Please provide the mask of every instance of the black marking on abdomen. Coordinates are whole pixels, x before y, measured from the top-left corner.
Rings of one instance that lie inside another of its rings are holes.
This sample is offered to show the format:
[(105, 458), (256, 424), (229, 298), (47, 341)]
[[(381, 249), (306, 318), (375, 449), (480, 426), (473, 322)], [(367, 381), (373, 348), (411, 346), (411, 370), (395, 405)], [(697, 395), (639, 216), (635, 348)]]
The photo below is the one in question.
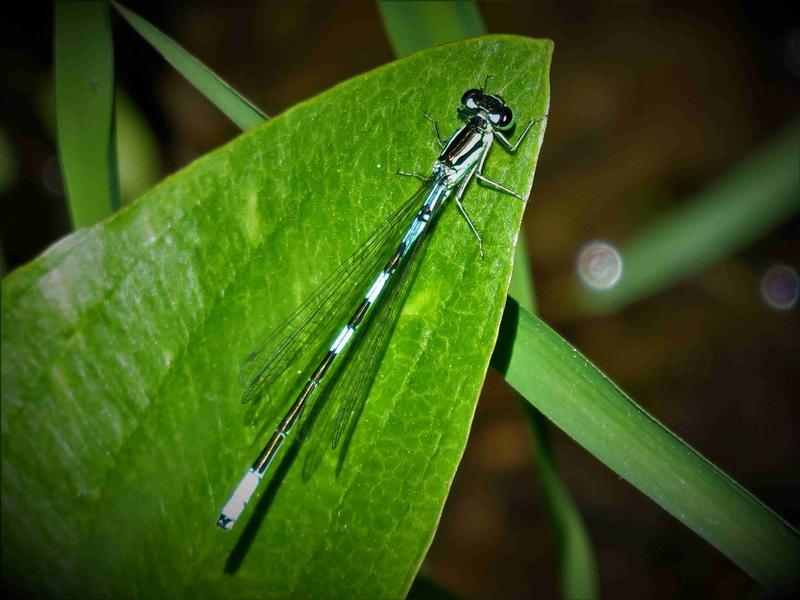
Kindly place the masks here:
[(274, 432), (274, 433), (253, 464), (252, 469), (262, 475), (269, 465), (273, 457), (277, 452), (287, 434), (279, 429)]
[(391, 274), (396, 268), (405, 251), (406, 247), (406, 242), (401, 242), (398, 246), (395, 252), (389, 260), (384, 268), (384, 272)]
[(348, 326), (355, 330), (362, 320), (367, 310), (371, 304), (370, 301), (365, 298), (359, 306), (348, 323)]
[(309, 379), (304, 386), (293, 405), (280, 424), (276, 431), (286, 433), (288, 433), (302, 412), (306, 402), (316, 387), (319, 382), (312, 379)]
[(310, 380), (318, 384), (327, 371), (334, 358), (336, 355), (335, 351), (329, 350), (311, 377)]

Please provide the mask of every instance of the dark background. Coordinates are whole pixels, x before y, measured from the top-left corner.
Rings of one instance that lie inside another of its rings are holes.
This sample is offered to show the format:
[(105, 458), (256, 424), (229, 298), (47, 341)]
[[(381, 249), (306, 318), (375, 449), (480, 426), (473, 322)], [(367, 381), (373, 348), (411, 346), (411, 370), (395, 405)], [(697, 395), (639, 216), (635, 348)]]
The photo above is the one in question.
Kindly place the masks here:
[[(479, 7), (489, 31), (551, 38), (555, 41), (550, 118), (525, 226), (542, 315), (644, 407), (792, 523), (800, 521), (799, 311), (774, 312), (759, 297), (759, 281), (766, 269), (778, 262), (799, 268), (798, 217), (733, 256), (667, 290), (609, 317), (577, 318), (569, 308), (576, 252), (590, 239), (622, 241), (703, 188), (796, 117), (800, 106), (800, 12), (789, 3), (567, 4), (481, 2)], [(557, 594), (557, 556), (533, 462), (532, 444), (518, 400), (498, 376), (490, 372), (466, 453), (422, 573), (462, 597), (525, 597)], [(368, 2), (217, 2), (127, 3), (201, 59), (272, 116), (351, 76), (394, 60), (376, 5)], [(553, 439), (562, 475), (580, 507), (594, 545), (604, 596), (693, 597), (762, 596), (766, 593), (723, 556), (555, 429)], [(70, 230), (59, 179), (52, 124), (52, 7), (2, 16), (0, 23), (0, 125), (16, 155), (17, 179), (2, 193), (2, 249), (7, 270), (29, 260)], [(236, 136), (238, 131), (113, 13), (118, 83), (139, 108), (155, 134), (163, 176)]]

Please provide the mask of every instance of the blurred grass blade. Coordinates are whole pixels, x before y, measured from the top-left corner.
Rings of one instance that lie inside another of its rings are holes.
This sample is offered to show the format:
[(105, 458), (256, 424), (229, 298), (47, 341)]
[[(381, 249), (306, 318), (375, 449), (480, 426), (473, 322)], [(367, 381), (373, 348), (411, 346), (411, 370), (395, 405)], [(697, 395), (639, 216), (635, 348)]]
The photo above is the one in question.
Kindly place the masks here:
[(114, 91), (113, 52), (108, 5), (103, 1), (72, 2), (56, 1), (54, 16), (54, 61), (56, 108), (59, 158), (73, 226), (79, 228), (93, 224), (110, 214), (119, 206), (118, 180), (114, 136)]
[(427, 578), (419, 574), (415, 579), (406, 597), (406, 600), (457, 600), (457, 596), (447, 589)]
[(378, 4), (388, 36), (396, 55), (402, 57), (420, 50), (444, 43), (486, 34), (486, 30), (476, 3), (468, 0), (458, 1), (425, 2), (413, 1), (381, 1)]
[(800, 537), (794, 529), (758, 500), (638, 406), (573, 348), (539, 320), (509, 298), (503, 318), (497, 347), (491, 364), (541, 412), (615, 472), (627, 480), (718, 549), (764, 586), (777, 590), (795, 590), (800, 582)]
[(20, 171), (16, 150), (14, 146), (2, 127), (0, 127), (0, 195), (8, 192), (18, 183)]
[(173, 67), (241, 129), (246, 131), (262, 123), (269, 117), (244, 97), (204, 64), (143, 18), (116, 2), (111, 2), (123, 18), (170, 63)]
[(699, 271), (739, 250), (780, 224), (800, 210), (800, 186), (798, 182), (798, 141), (800, 137), (800, 120), (759, 149), (706, 190), (646, 229), (621, 248), (624, 266), (623, 277), (615, 287), (602, 293), (594, 293), (578, 288), (576, 302), (581, 312), (600, 313), (617, 310), (642, 298), (658, 292), (677, 281)]
[(155, 134), (146, 119), (137, 106), (124, 90), (118, 87), (116, 91), (115, 113), (120, 196), (123, 204), (129, 203), (157, 183), (161, 179), (162, 161), (161, 151)]
[[(585, 599), (598, 597), (597, 567), (589, 536), (579, 512), (566, 486), (559, 477), (555, 458), (550, 441), (549, 422), (534, 406), (519, 398), (529, 422), (536, 450), (536, 465), (545, 499), (547, 513), (552, 525), (558, 550), (560, 573), (560, 590), (564, 598), (580, 598)], [(509, 289), (509, 296), (523, 301), (514, 300), (531, 313), (535, 313), (535, 295), (533, 281), (527, 259), (527, 247), (521, 231), (516, 247), (512, 277)]]
[[(536, 465), (544, 494), (548, 517), (552, 525), (557, 546), (560, 570), (560, 588), (563, 598), (598, 598), (597, 568), (590, 539), (582, 518), (566, 486), (558, 475), (556, 461), (550, 441), (550, 424), (541, 412), (523, 398), (519, 398), (529, 423), (536, 450)], [(535, 294), (533, 280), (527, 258), (527, 245), (521, 231), (515, 251), (513, 273), (508, 294), (516, 302), (531, 313), (535, 314)]]
[(535, 314), (537, 309), (535, 291), (531, 268), (528, 258), (527, 242), (521, 230), (515, 250), (513, 273), (509, 288), (509, 295), (528, 311)]
[(597, 570), (591, 543), (578, 510), (556, 469), (556, 462), (550, 440), (550, 425), (542, 413), (531, 404), (524, 402), (523, 406), (531, 426), (535, 432), (536, 455), (537, 467), (545, 496), (550, 519), (553, 521), (561, 571), (560, 588), (563, 598), (598, 598)]

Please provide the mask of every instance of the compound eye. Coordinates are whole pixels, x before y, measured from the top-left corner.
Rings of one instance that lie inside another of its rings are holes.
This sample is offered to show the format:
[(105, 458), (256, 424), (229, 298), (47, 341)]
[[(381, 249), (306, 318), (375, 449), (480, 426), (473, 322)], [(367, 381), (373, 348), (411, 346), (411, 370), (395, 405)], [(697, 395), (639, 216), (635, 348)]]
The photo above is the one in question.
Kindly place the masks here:
[(509, 129), (514, 123), (514, 117), (513, 112), (508, 106), (504, 106), (500, 112), (499, 119), (497, 125), (498, 128), (503, 129)]
[(481, 91), (477, 89), (470, 89), (464, 93), (461, 99), (461, 104), (466, 108), (470, 110), (477, 110), (479, 107), (479, 101), (483, 95)]

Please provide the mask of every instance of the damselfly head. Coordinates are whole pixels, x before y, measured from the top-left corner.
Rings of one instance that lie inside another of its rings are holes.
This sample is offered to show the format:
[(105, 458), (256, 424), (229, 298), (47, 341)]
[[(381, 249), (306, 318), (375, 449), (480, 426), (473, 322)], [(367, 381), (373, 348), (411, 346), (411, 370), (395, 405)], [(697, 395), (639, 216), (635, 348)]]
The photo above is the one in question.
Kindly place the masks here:
[(502, 131), (510, 130), (514, 126), (515, 120), (513, 112), (505, 103), (502, 97), (485, 93), (482, 89), (470, 89), (464, 93), (461, 99), (461, 105), (459, 108), (459, 112), (463, 117), (468, 118), (483, 113), (492, 126)]

